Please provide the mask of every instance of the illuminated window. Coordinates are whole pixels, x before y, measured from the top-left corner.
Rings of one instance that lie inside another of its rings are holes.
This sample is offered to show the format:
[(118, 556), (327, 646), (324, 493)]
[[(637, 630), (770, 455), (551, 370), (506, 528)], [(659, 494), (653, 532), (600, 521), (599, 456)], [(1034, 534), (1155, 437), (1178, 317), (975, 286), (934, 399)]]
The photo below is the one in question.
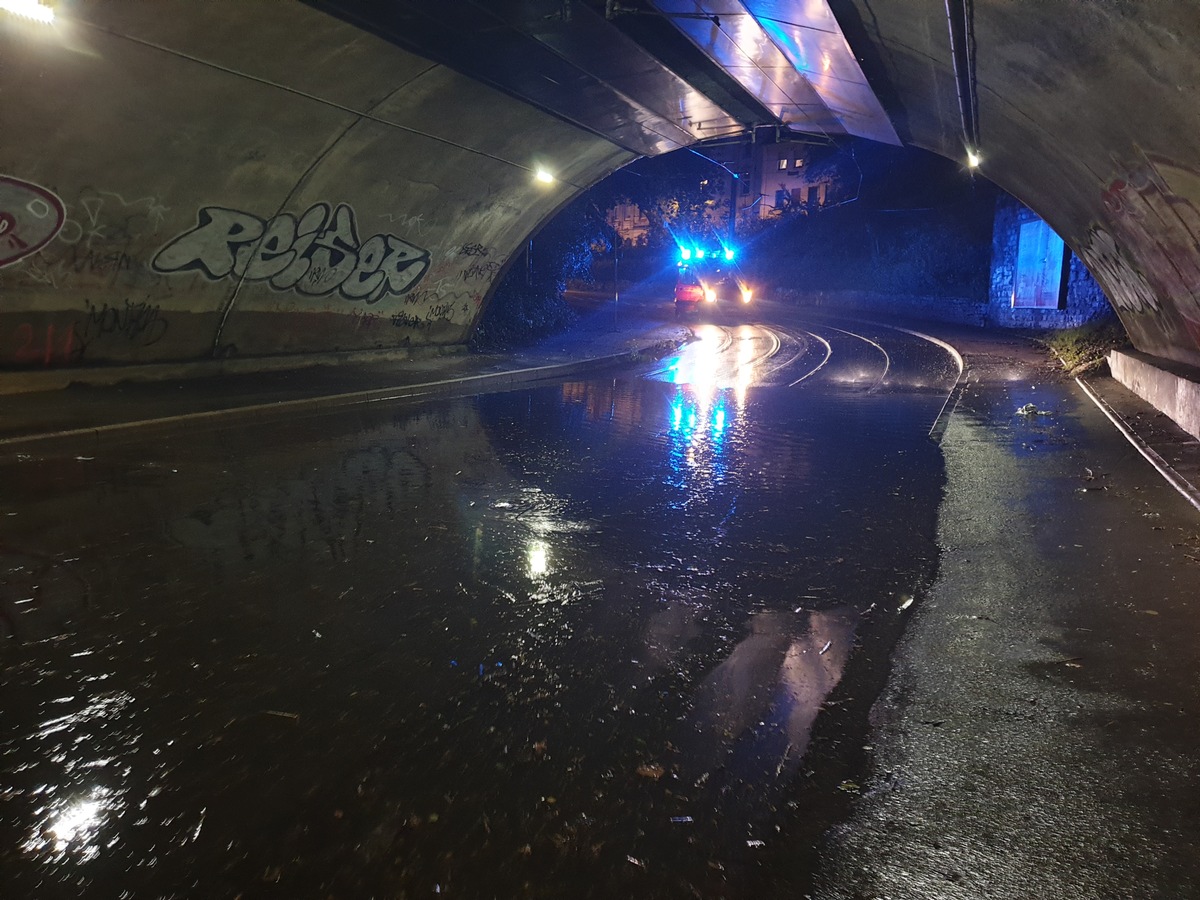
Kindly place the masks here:
[(778, 162), (778, 169), (782, 171), (788, 168), (788, 158), (781, 158)]

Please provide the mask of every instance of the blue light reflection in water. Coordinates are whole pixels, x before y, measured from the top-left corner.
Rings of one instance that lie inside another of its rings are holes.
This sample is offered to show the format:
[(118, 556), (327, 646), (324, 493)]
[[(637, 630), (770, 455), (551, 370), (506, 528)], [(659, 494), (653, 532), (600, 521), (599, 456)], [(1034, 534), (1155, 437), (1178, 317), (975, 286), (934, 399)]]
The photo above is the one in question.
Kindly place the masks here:
[(695, 481), (717, 483), (725, 480), (729, 465), (727, 454), (727, 433), (737, 422), (737, 406), (731, 420), (728, 410), (732, 389), (717, 389), (705, 394), (691, 386), (678, 386), (671, 400), (668, 416), (670, 440), (668, 455), (673, 477), (670, 481), (678, 487), (695, 486)]
[[(0, 808), (5, 896), (118, 896), (135, 877), (138, 894), (173, 895), (186, 882), (199, 897), (279, 878), (294, 897), (309, 883), (329, 895), (433, 893), (449, 882), (467, 896), (678, 896), (686, 884), (699, 896), (804, 896), (806, 875), (790, 853), (826, 828), (804, 775), (810, 730), (864, 631), (898, 623), (897, 604), (936, 564), (935, 528), (944, 477), (939, 452), (926, 433), (944, 398), (925, 391), (850, 392), (822, 377), (795, 391), (772, 375), (770, 332), (698, 325), (702, 337), (652, 380), (606, 378), (292, 422), (238, 436), (231, 430), (131, 445), (112, 460), (109, 480), (63, 482), (87, 509), (106, 509), (56, 532), (67, 495), (42, 495), (56, 470), (10, 478), (10, 492), (25, 502), (20, 519), (4, 520), (9, 545), (42, 533), (47, 555), (61, 534), (87, 551), (105, 613), (79, 619), (80, 638), (13, 645), (5, 690), (23, 698), (5, 707)], [(203, 488), (145, 475), (146, 463), (208, 473)], [(83, 679), (104, 677), (113, 687), (97, 695)]]

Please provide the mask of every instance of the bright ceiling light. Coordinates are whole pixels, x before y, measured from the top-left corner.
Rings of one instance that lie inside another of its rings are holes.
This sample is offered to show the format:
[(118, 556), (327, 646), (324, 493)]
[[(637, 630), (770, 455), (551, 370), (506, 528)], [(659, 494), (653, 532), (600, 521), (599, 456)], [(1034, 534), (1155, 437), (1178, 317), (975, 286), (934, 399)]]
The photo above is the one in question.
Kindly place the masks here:
[(0, 9), (20, 17), (44, 24), (53, 24), (55, 17), (53, 9), (36, 0), (0, 0)]
[(538, 182), (545, 184), (550, 184), (555, 181), (554, 176), (546, 169), (540, 167), (536, 170), (535, 177)]
[(980, 167), (982, 160), (981, 156), (974, 150), (968, 149), (967, 158), (968, 167), (972, 169)]

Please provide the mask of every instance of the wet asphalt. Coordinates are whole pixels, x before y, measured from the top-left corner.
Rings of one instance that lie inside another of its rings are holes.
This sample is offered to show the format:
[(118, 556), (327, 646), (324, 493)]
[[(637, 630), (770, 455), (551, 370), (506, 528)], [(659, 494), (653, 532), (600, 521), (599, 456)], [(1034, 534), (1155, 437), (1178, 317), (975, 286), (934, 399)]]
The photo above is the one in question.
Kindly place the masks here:
[[(658, 362), (644, 354), (602, 373), (485, 393), (309, 407), (8, 445), (0, 544), (4, 551), (0, 819), (5, 896), (381, 896), (1025, 897), (1196, 896), (1194, 609), (1200, 578), (1200, 531), (1195, 512), (1134, 453), (1079, 390), (1020, 342), (948, 333), (968, 358), (963, 381), (944, 350), (904, 331), (779, 311), (764, 329), (740, 321), (655, 322), (579, 336), (596, 353), (660, 346), (687, 327), (699, 338)], [(109, 418), (210, 409), (137, 389), (110, 403)], [(235, 391), (259, 404), (294, 395), (295, 384)], [(560, 361), (581, 352), (566, 339), (522, 363)], [(71, 410), (49, 402), (40, 416), (70, 422)]]
[[(941, 442), (948, 478), (937, 531), (941, 554), (937, 577), (893, 655), (891, 679), (872, 709), (872, 770), (851, 815), (828, 834), (816, 898), (1156, 898), (1200, 896), (1200, 763), (1196, 755), (1200, 693), (1195, 637), (1200, 620), (1200, 516), (1115, 430), (1074, 382), (1062, 379), (1019, 348), (968, 337), (956, 341), (968, 358), (967, 382)], [(1196, 443), (1137, 403), (1123, 388), (1100, 376), (1093, 383), (1131, 418), (1153, 420), (1160, 448), (1184, 467), (1194, 455)]]

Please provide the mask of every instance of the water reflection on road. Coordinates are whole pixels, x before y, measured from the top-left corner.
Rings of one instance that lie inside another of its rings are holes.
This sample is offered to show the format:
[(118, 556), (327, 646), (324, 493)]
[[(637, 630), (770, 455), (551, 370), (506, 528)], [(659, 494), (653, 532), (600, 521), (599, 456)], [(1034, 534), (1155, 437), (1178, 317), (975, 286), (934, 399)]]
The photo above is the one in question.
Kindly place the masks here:
[[(855, 652), (930, 572), (942, 466), (925, 434), (945, 395), (905, 387), (903, 365), (887, 391), (799, 377), (814, 367), (820, 342), (800, 331), (741, 326), (701, 328), (699, 340), (647, 378), (601, 379), (380, 412), (358, 411), (318, 419), (5, 460), (13, 515), (0, 518), (0, 546), (15, 585), (53, 572), (53, 593), (31, 588), (4, 597), (6, 697), (1, 745), (0, 860), (15, 896), (143, 895), (348, 896), (454, 893), (463, 896), (738, 896), (804, 889), (796, 824), (819, 813), (797, 805), (813, 724)], [(892, 356), (937, 369), (937, 355), (901, 338)], [(865, 345), (846, 366), (880, 366), (879, 352)]]

